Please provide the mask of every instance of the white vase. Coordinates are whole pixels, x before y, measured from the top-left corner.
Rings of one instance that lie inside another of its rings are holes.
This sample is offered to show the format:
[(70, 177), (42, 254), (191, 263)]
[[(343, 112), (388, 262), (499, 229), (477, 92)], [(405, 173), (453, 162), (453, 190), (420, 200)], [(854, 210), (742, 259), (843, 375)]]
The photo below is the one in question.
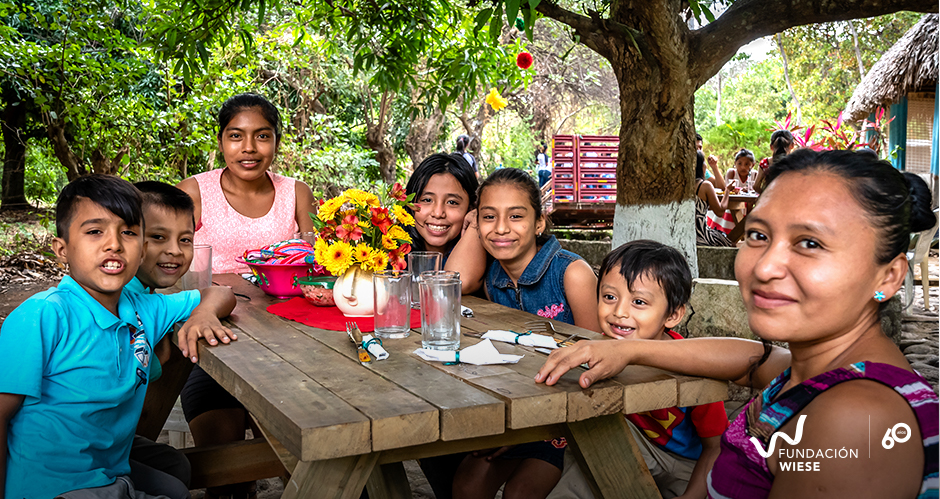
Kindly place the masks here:
[(374, 315), (374, 286), (371, 272), (363, 271), (359, 265), (353, 265), (336, 281), (333, 291), (336, 305), (343, 314), (348, 317), (370, 317)]

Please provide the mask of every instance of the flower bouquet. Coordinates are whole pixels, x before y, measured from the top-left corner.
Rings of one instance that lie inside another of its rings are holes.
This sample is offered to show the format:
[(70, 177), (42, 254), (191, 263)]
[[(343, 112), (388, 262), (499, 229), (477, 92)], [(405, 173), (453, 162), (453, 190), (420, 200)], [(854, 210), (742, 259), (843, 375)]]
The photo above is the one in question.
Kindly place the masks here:
[(411, 237), (403, 227), (415, 225), (414, 218), (404, 209), (415, 195), (406, 196), (404, 189), (398, 182), (390, 188), (383, 188), (379, 195), (357, 189), (349, 189), (338, 196), (321, 202), (316, 215), (310, 213), (318, 235), (314, 248), (315, 259), (332, 274), (338, 276), (343, 274), (352, 266), (358, 264), (363, 270), (382, 271), (390, 267), (395, 270), (403, 270), (406, 266), (405, 256), (411, 251)]
[(405, 257), (411, 250), (412, 239), (404, 227), (414, 225), (414, 218), (405, 210), (414, 195), (406, 196), (404, 188), (398, 183), (390, 187), (383, 187), (379, 195), (357, 189), (349, 189), (338, 196), (321, 202), (316, 214), (310, 214), (319, 236), (314, 245), (314, 258), (332, 275), (341, 276), (334, 289), (334, 296), (338, 307), (348, 316), (367, 316), (372, 314), (372, 273), (389, 269), (404, 270), (407, 264)]

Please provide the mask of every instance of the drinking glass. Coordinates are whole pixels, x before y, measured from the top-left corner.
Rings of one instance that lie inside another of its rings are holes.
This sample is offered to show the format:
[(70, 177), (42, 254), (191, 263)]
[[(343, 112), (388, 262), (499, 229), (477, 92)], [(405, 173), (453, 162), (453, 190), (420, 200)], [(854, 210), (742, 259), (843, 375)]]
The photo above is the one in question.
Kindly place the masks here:
[(193, 260), (188, 270), (181, 278), (180, 285), (183, 290), (205, 289), (212, 285), (212, 245), (200, 244), (193, 245)]
[(387, 270), (373, 273), (373, 277), (375, 305), (374, 317), (375, 331), (376, 336), (382, 338), (404, 338), (410, 336), (411, 300), (411, 291), (412, 277), (411, 272)]
[(408, 269), (412, 275), (412, 292), (411, 296), (412, 302), (411, 304), (412, 308), (420, 308), (419, 291), (418, 284), (421, 280), (421, 273), (427, 271), (440, 271), (442, 267), (443, 254), (439, 252), (412, 252), (408, 254)]
[(418, 282), (420, 293), (422, 333), (422, 348), (437, 350), (458, 350), (460, 346), (461, 283), (458, 279), (437, 278), (424, 280)]
[(295, 232), (292, 239), (300, 239), (312, 244), (310, 245), (314, 244), (317, 236), (317, 232)]

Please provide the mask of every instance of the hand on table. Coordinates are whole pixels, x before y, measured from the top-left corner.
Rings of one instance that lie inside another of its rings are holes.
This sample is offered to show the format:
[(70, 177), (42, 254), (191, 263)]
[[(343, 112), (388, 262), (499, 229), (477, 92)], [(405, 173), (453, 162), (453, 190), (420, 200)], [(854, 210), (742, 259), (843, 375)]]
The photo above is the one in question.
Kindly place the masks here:
[(561, 376), (573, 368), (586, 362), (591, 369), (581, 374), (578, 382), (582, 388), (587, 388), (595, 381), (608, 378), (621, 372), (628, 363), (628, 358), (620, 350), (623, 345), (627, 345), (631, 342), (612, 342), (600, 340), (601, 341), (580, 341), (571, 346), (557, 349), (550, 354), (544, 366), (540, 369), (535, 378), (536, 382), (552, 385), (558, 381)]
[(199, 338), (205, 338), (209, 344), (213, 346), (218, 345), (220, 341), (226, 344), (237, 339), (237, 335), (228, 328), (222, 325), (218, 318), (210, 313), (195, 311), (179, 330), (178, 337), (179, 346), (184, 356), (190, 358), (194, 364), (198, 361), (197, 349), (196, 345)]

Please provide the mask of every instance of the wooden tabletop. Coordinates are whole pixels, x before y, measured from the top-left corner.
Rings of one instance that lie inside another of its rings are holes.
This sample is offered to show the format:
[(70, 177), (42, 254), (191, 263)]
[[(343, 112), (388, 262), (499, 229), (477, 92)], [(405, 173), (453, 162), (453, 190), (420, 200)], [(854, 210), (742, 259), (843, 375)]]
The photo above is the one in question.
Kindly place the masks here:
[[(611, 415), (726, 400), (727, 383), (676, 375), (644, 366), (629, 366), (618, 376), (582, 390), (577, 382), (581, 367), (568, 373), (554, 387), (535, 383), (533, 378), (547, 357), (531, 348), (494, 342), (500, 352), (525, 356), (516, 364), (485, 366), (453, 365), (424, 361), (412, 353), (420, 344), (420, 331), (405, 339), (383, 341), (390, 358), (362, 366), (345, 332), (318, 329), (275, 316), (264, 309), (276, 300), (236, 275), (215, 275), (214, 282), (231, 287), (238, 295), (238, 305), (228, 322), (238, 334), (237, 342), (212, 348), (200, 341), (199, 364), (250, 411), (270, 439), (277, 442), (300, 462), (311, 462), (380, 453), (373, 465), (448, 453), (537, 440), (571, 433), (571, 424)], [(461, 318), (461, 332), (484, 332), (489, 329), (527, 330), (523, 323), (538, 317), (473, 297), (463, 297), (463, 304), (474, 310), (474, 318)], [(601, 338), (596, 333), (553, 321), (560, 336), (577, 333), (590, 338)], [(461, 335), (462, 348), (481, 340)]]

